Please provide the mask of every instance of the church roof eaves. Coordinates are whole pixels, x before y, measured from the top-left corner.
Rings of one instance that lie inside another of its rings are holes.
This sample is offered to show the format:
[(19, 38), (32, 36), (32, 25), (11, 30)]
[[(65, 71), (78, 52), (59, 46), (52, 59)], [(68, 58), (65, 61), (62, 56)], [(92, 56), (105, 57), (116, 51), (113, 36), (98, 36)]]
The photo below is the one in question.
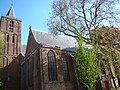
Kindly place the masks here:
[(22, 22), (22, 20), (20, 20), (20, 19), (7, 16), (0, 16), (3, 17), (8, 18), (14, 20), (16, 20)]

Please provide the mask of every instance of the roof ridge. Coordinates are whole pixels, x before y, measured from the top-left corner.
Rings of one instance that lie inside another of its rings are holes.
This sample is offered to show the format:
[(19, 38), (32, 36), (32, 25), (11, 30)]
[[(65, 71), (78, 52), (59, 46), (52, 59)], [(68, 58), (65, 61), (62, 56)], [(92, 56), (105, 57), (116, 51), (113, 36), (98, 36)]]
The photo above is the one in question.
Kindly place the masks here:
[(42, 32), (47, 33), (48, 33), (48, 32), (37, 29), (31, 28), (32, 31)]
[(35, 29), (31, 28), (31, 31), (35, 31), (40, 33), (44, 33), (55, 36), (55, 37), (59, 37), (68, 38), (74, 38), (69, 36), (63, 35), (56, 35), (52, 33), (44, 31), (38, 30), (40, 29)]

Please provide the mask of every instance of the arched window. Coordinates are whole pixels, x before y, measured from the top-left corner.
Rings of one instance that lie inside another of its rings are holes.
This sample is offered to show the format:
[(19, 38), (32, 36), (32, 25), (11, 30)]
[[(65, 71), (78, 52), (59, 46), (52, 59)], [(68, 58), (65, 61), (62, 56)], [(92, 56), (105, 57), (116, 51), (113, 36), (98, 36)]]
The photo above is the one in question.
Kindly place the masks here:
[(9, 28), (10, 32), (13, 32), (14, 28), (14, 22), (12, 21), (10, 21)]
[(56, 81), (57, 79), (57, 73), (56, 62), (55, 55), (53, 51), (49, 51), (48, 54), (48, 71), (49, 81)]
[(4, 34), (6, 35), (6, 54), (10, 53), (9, 52), (9, 34), (8, 33)]
[(15, 43), (15, 37), (16, 36), (12, 35), (12, 43)]
[(63, 75), (64, 81), (69, 81), (70, 79), (68, 66), (67, 58), (66, 57), (62, 57), (61, 62), (62, 62), (63, 70)]
[(13, 34), (12, 37), (13, 49), (13, 54), (18, 54), (18, 38), (17, 34)]
[(16, 50), (16, 54), (18, 54), (18, 36), (16, 34), (14, 37)]
[(13, 47), (13, 55), (15, 52), (15, 37), (16, 36), (12, 35), (12, 39)]

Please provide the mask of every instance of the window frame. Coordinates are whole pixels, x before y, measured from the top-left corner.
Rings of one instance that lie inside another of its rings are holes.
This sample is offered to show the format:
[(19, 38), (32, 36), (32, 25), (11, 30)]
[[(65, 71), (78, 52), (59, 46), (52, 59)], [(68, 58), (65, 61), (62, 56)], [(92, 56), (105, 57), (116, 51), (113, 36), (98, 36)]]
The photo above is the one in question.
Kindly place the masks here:
[(57, 69), (56, 60), (55, 53), (51, 50), (47, 52), (49, 53), (47, 55), (48, 61), (48, 75), (49, 81), (57, 81)]
[(12, 32), (14, 31), (14, 21), (11, 20), (9, 26), (9, 31)]
[(63, 72), (63, 77), (64, 81), (70, 81), (69, 66), (68, 65), (68, 58), (66, 56), (62, 56), (61, 59), (62, 66)]

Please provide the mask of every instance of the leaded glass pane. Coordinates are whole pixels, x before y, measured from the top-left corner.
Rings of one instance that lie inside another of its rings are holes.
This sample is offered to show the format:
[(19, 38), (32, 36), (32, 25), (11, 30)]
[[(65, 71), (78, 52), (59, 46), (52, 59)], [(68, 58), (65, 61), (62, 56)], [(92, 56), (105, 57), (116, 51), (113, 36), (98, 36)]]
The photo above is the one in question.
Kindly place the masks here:
[(57, 79), (57, 71), (56, 64), (55, 55), (53, 51), (49, 51), (48, 54), (48, 69), (49, 81), (56, 81)]
[(68, 66), (67, 58), (63, 57), (62, 56), (62, 61), (63, 69), (63, 73), (64, 81), (69, 81), (70, 79)]

